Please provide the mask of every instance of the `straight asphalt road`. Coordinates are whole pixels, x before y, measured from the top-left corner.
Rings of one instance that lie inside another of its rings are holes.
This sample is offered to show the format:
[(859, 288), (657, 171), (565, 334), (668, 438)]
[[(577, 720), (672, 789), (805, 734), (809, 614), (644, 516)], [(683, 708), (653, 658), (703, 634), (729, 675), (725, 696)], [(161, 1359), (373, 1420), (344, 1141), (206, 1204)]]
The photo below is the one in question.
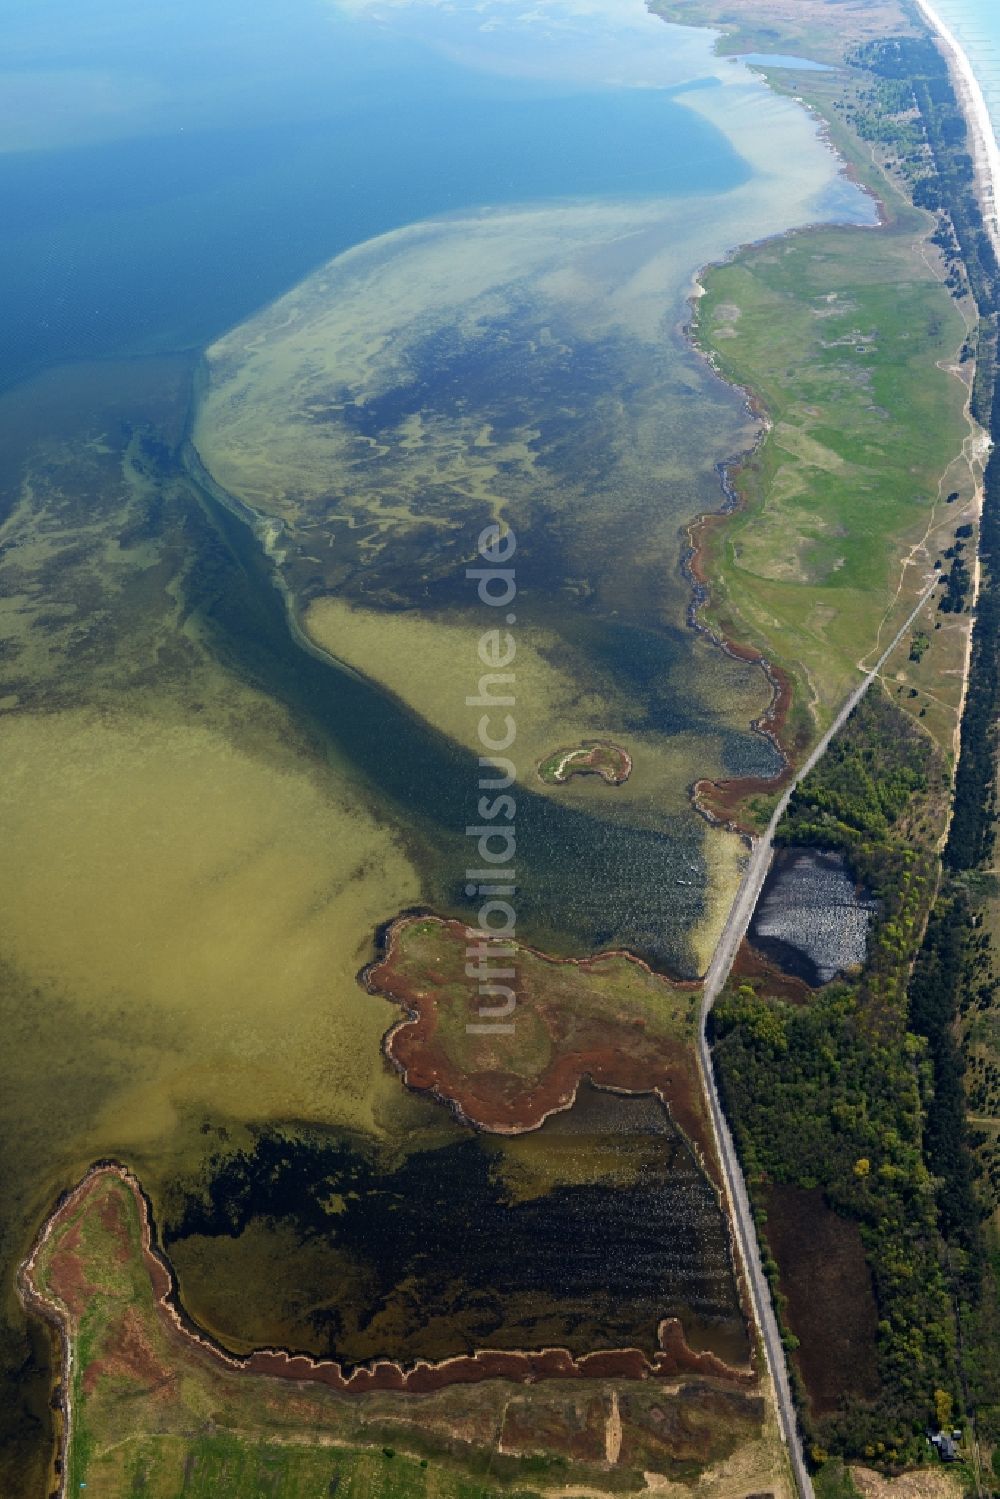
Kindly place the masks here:
[(806, 1462), (789, 1383), (787, 1365), (769, 1289), (763, 1270), (746, 1184), (717, 1090), (707, 1035), (707, 1021), (713, 1005), (727, 979), (739, 947), (745, 935), (772, 860), (774, 833), (797, 785), (820, 760), (940, 582), (937, 575), (872, 669), (864, 676), (811, 754), (797, 771), (779, 801), (765, 832), (755, 841), (732, 908), (706, 974), (701, 1011), (698, 1052), (738, 1250), (776, 1392), (779, 1419), (800, 1499), (816, 1499)]

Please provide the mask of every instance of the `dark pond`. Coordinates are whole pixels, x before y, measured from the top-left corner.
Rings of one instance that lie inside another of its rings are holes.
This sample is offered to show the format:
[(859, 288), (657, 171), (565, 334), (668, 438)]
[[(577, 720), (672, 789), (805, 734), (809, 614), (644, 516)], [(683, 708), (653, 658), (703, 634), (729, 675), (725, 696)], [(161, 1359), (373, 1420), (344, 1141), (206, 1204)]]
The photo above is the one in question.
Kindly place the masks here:
[(864, 963), (869, 926), (875, 903), (869, 893), (858, 886), (839, 853), (795, 846), (778, 850), (750, 924), (749, 937), (751, 944), (786, 972), (816, 987)]

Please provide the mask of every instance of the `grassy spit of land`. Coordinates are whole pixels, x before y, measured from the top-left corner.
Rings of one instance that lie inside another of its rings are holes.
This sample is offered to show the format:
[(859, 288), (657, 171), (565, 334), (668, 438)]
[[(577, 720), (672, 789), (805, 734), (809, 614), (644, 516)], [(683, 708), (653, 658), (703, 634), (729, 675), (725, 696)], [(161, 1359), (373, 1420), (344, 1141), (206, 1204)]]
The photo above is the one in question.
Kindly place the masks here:
[(785, 739), (800, 753), (832, 718), (879, 639), (891, 635), (933, 575), (935, 557), (953, 538), (955, 510), (946, 497), (957, 489), (965, 507), (974, 501), (976, 476), (964, 456), (969, 388), (957, 362), (968, 326), (925, 259), (928, 218), (901, 203), (892, 203), (894, 217), (882, 232), (825, 231), (754, 250), (708, 275), (695, 333), (725, 375), (749, 387), (768, 415), (767, 437), (733, 476), (741, 507), (722, 521), (702, 522), (694, 531), (700, 572), (710, 581), (705, 620), (726, 638), (758, 642), (795, 684)]
[[(931, 212), (914, 205), (911, 178), (930, 149), (922, 139), (908, 153), (895, 141), (872, 141), (871, 74), (844, 64), (847, 49), (879, 24), (893, 32), (911, 30), (904, 12), (890, 4), (839, 18), (835, 34), (819, 5), (710, 5), (679, 2), (656, 7), (666, 18), (731, 25), (724, 46), (736, 50), (759, 43), (776, 52), (800, 47), (837, 65), (829, 74), (772, 69), (769, 81), (803, 99), (816, 112), (852, 175), (879, 198), (882, 220), (879, 230), (819, 228), (749, 248), (705, 273), (692, 327), (695, 339), (722, 374), (747, 390), (766, 427), (754, 451), (730, 468), (731, 510), (704, 518), (692, 527), (692, 569), (705, 591), (700, 617), (711, 630), (745, 650), (764, 651), (785, 697), (774, 725), (794, 762), (829, 722), (865, 666), (915, 603), (962, 524), (975, 517), (982, 474), (984, 437), (968, 410), (974, 367), (967, 344), (977, 319), (969, 298), (956, 299)], [(942, 618), (935, 598), (929, 608), (930, 630), (918, 672), (900, 664), (898, 684), (940, 742), (954, 744), (969, 617)], [(701, 793), (704, 804), (724, 816), (762, 819), (771, 801), (767, 786), (752, 782)], [(903, 100), (897, 122), (914, 131), (909, 100)]]
[[(884, 693), (866, 703), (793, 799), (779, 836), (839, 849), (881, 896), (865, 970), (856, 984), (835, 983), (811, 996), (774, 983), (765, 966), (745, 958), (714, 1016), (717, 1067), (752, 1189), (767, 1264), (798, 1380), (801, 1411), (823, 1494), (845, 1493), (868, 1482), (843, 1470), (839, 1455), (866, 1457), (890, 1468), (927, 1459), (926, 1428), (960, 1424), (960, 1483), (982, 1494), (996, 1485), (1000, 1431), (997, 1089), (998, 1066), (995, 823), (1000, 606), (996, 580), (1000, 466), (987, 452), (971, 420), (962, 460), (944, 473), (924, 531), (907, 557), (898, 597), (929, 564), (940, 568), (944, 586), (885, 669)], [(979, 206), (964, 122), (942, 58), (909, 11), (889, 5), (839, 7), (835, 35), (826, 6), (733, 0), (729, 3), (662, 6), (665, 14), (727, 23), (726, 47), (807, 52), (848, 68), (819, 81), (782, 74), (821, 111), (838, 146), (887, 204), (890, 221), (878, 240), (905, 259), (902, 235), (916, 204), (935, 214), (933, 245), (912, 246), (951, 293), (967, 330), (954, 372), (964, 376), (972, 413), (997, 436), (1000, 408), (994, 392), (999, 275)], [(785, 643), (807, 632), (807, 621), (741, 566), (748, 510), (720, 524), (713, 554), (721, 569), (720, 610), (736, 628), (748, 616)], [(799, 338), (794, 299), (765, 247), (709, 278), (708, 317), (698, 324), (725, 365), (743, 310), (711, 287), (739, 287), (749, 309), (784, 308)], [(784, 502), (778, 421), (740, 488), (748, 507)], [(780, 414), (793, 386), (764, 359), (764, 385)], [(862, 363), (862, 386), (870, 331), (858, 320), (841, 333)], [(816, 387), (822, 387), (839, 358), (812, 342)], [(842, 626), (830, 619), (832, 669), (844, 659)], [(952, 812), (949, 789), (961, 715), (961, 751)], [(845, 504), (856, 493), (857, 466), (844, 475)], [(873, 292), (857, 278), (853, 295), (859, 308)], [(767, 341), (758, 324), (748, 338), (766, 356)], [(793, 254), (801, 285), (816, 273)], [(931, 331), (923, 319), (912, 328), (906, 343)], [(913, 278), (904, 277), (900, 306), (914, 294)], [(877, 553), (862, 513), (853, 520)], [(833, 494), (827, 469), (816, 490)], [(850, 434), (864, 434), (872, 407)], [(890, 484), (888, 506), (904, 502)]]

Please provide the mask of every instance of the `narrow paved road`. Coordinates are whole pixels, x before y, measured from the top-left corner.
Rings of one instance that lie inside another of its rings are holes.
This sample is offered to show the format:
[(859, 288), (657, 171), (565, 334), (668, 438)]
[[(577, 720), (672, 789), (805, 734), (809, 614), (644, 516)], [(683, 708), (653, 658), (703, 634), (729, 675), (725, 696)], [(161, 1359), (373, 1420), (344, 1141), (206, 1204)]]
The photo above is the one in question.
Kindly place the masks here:
[(755, 843), (732, 908), (706, 975), (701, 1012), (699, 1055), (738, 1248), (753, 1303), (777, 1397), (779, 1418), (800, 1499), (814, 1499), (814, 1491), (805, 1459), (790, 1389), (786, 1361), (768, 1286), (762, 1267), (746, 1185), (717, 1090), (707, 1036), (708, 1015), (730, 972), (737, 950), (745, 935), (772, 860), (774, 832), (798, 783), (816, 765), (912, 624), (941, 579), (936, 575), (893, 639), (844, 704), (836, 719), (786, 788), (763, 835)]

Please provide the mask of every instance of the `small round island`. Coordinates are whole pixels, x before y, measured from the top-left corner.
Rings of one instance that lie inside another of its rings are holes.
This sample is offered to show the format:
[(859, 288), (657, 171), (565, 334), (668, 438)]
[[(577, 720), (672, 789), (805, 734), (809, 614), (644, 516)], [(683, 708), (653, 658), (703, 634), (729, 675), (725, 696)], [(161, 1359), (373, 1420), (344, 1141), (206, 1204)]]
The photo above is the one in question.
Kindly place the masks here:
[(627, 780), (632, 770), (632, 758), (627, 750), (609, 740), (585, 740), (576, 748), (558, 750), (541, 761), (537, 767), (540, 778), (547, 784), (564, 784), (574, 776), (597, 775), (608, 785), (619, 786)]

